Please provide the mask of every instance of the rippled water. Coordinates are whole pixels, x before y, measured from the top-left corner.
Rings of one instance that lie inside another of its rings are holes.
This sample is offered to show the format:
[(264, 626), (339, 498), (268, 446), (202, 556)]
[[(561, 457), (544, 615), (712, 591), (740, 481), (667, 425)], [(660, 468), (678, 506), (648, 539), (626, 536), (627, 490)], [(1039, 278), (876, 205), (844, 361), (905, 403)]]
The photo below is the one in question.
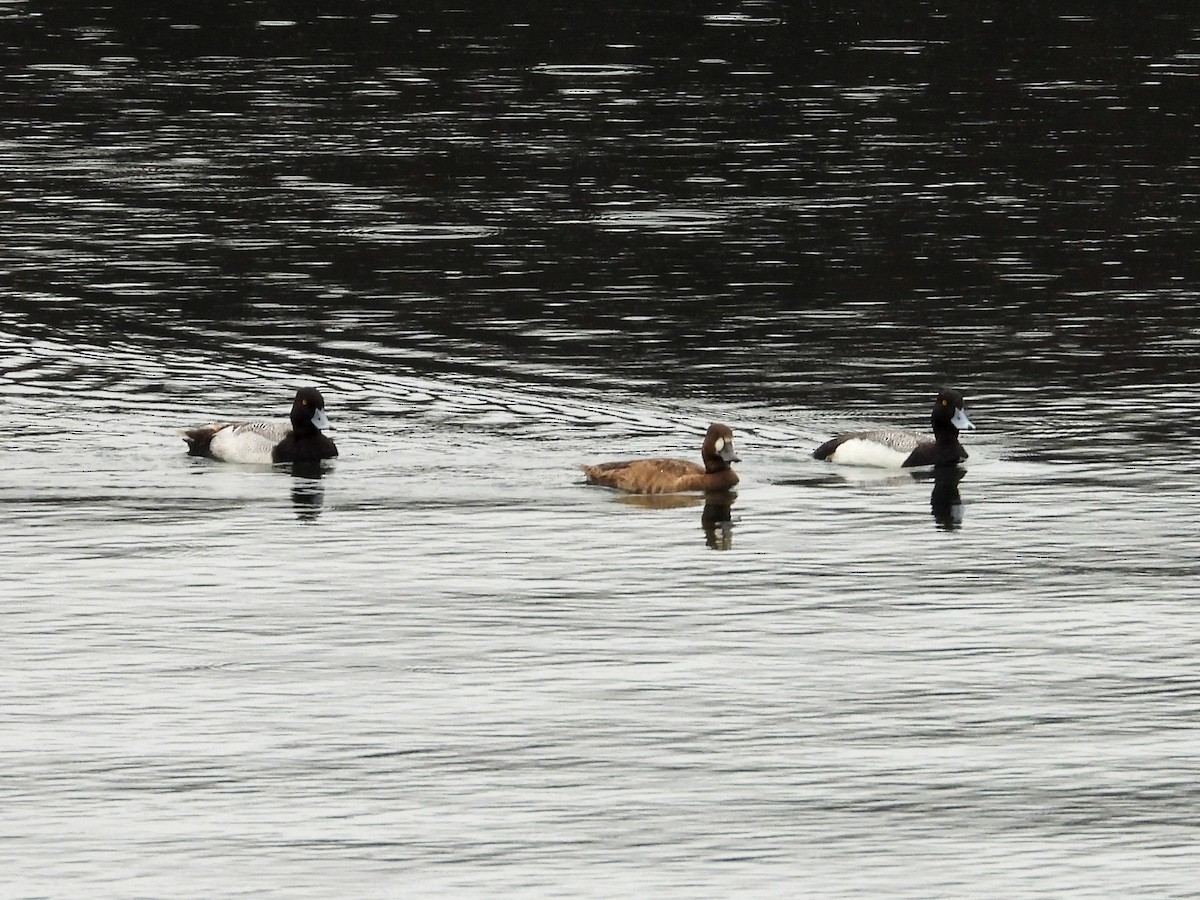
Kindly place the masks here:
[[(1, 2), (0, 169), (0, 540), (5, 545), (0, 663), (4, 894), (13, 896), (440, 895), (1188, 895), (1196, 890), (1200, 508), (1195, 120), (1200, 17), (1185, 4), (1147, 5), (1133, 18), (1085, 4), (958, 11), (907, 2), (875, 15), (760, 3), (502, 7), (485, 13), (371, 3), (340, 16), (245, 1), (219, 13), (122, 11), (92, 4)], [(188, 457), (175, 429), (221, 418), (284, 415), (298, 383), (322, 387), (343, 456), (319, 472), (223, 465)], [(833, 431), (879, 422), (921, 429), (942, 383), (964, 390), (976, 427), (962, 479), (845, 471), (809, 457)], [(630, 499), (581, 484), (577, 464), (649, 453), (694, 457), (708, 422), (732, 424), (742, 458), (737, 498)]]

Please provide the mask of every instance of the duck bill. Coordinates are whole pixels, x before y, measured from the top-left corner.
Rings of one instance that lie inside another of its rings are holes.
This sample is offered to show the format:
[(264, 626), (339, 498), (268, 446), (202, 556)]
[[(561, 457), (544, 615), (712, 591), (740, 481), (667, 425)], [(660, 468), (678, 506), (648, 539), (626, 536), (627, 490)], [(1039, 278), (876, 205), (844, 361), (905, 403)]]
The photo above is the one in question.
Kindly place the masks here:
[(967, 416), (964, 409), (960, 407), (956, 411), (950, 423), (960, 431), (965, 431), (974, 430), (974, 426)]
[(330, 427), (330, 421), (325, 413), (323, 409), (317, 409), (314, 413), (311, 420), (314, 427), (320, 430), (326, 429)]
[(736, 454), (734, 447), (732, 443), (726, 443), (719, 452), (721, 459), (728, 463), (740, 462), (740, 458)]

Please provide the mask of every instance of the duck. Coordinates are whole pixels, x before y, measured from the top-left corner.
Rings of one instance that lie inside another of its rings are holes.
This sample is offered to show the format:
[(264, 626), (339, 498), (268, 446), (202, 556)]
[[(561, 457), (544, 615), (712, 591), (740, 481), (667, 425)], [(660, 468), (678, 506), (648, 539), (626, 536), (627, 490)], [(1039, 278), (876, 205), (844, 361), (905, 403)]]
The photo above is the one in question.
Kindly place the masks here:
[(263, 464), (313, 462), (336, 457), (338, 453), (335, 443), (321, 431), (331, 425), (325, 411), (325, 400), (315, 387), (303, 387), (296, 393), (288, 421), (278, 420), (265, 420), (234, 423), (215, 423), (178, 432), (188, 444), (189, 455), (209, 457), (227, 462)]
[(740, 481), (730, 464), (740, 461), (735, 451), (733, 432), (727, 424), (713, 423), (708, 428), (701, 447), (703, 465), (679, 459), (667, 458), (639, 459), (580, 466), (588, 483), (614, 488), (632, 494), (663, 494), (696, 491), (712, 492), (730, 490)]
[(974, 426), (966, 414), (963, 395), (956, 390), (944, 389), (939, 392), (934, 402), (932, 413), (933, 438), (911, 432), (885, 429), (862, 431), (840, 435), (824, 443), (813, 452), (814, 458), (842, 464), (891, 468), (936, 467), (958, 466), (969, 457), (959, 440), (960, 432), (974, 430)]

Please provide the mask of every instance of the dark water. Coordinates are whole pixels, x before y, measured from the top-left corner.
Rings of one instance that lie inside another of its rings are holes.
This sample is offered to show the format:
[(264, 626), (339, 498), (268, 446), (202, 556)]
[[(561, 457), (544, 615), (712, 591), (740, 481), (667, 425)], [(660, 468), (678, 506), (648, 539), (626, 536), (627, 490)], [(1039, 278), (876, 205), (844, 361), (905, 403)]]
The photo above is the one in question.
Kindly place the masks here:
[[(776, 3), (507, 5), (484, 9), (369, 3), (326, 16), (266, 2), (206, 11), (0, 2), (0, 401), (0, 540), (5, 548), (0, 661), (4, 769), (0, 880), (9, 896), (444, 894), (601, 895), (1187, 895), (1194, 892), (1200, 699), (1197, 375), (1200, 14), (1187, 4), (891, 4), (884, 13)], [(342, 457), (318, 473), (213, 464), (187, 457), (174, 429), (219, 418), (282, 415), (303, 382), (324, 390)], [(808, 455), (832, 431), (874, 422), (921, 428), (941, 384), (964, 390), (976, 427), (962, 480), (839, 470)], [(737, 498), (640, 503), (580, 484), (577, 463), (645, 454), (695, 455), (706, 424), (731, 423), (743, 458)]]

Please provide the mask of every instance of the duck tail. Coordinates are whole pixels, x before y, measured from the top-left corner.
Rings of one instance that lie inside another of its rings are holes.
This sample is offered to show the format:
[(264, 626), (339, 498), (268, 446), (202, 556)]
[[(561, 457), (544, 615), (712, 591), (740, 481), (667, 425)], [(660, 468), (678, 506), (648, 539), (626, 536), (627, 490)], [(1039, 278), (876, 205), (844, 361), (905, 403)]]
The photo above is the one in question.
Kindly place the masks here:
[(209, 455), (211, 442), (216, 433), (224, 426), (219, 424), (215, 424), (191, 429), (181, 429), (178, 433), (188, 445), (188, 455), (203, 456)]

